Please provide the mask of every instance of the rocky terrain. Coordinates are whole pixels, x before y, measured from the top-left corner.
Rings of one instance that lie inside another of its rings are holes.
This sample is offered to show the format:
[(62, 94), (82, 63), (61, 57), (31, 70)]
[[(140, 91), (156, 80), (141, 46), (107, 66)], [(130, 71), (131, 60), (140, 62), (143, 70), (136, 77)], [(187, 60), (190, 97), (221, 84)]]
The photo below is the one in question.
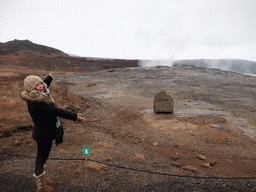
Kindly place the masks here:
[[(71, 72), (65, 75), (60, 73), (54, 78), (53, 85), (64, 88), (81, 97), (81, 105), (74, 108), (76, 112), (81, 112), (86, 121), (82, 123), (72, 122), (63, 120), (65, 130), (64, 143), (57, 147), (53, 146), (47, 165), (47, 170), (51, 178), (56, 181), (56, 191), (63, 191), (256, 191), (256, 147), (256, 114), (255, 109), (256, 77), (238, 73), (190, 66), (176, 66), (174, 67), (162, 67), (144, 68), (136, 67), (111, 69), (92, 71)], [(0, 187), (0, 191), (35, 191), (35, 185), (32, 175), (36, 152), (36, 145), (32, 139), (30, 129), (16, 132), (8, 137), (1, 137), (1, 157), (0, 161), (1, 173), (0, 178), (3, 183)], [(153, 98), (162, 89), (174, 99), (174, 112), (170, 114), (154, 114), (153, 109)], [(91, 154), (87, 156), (82, 154), (82, 148), (90, 148)]]

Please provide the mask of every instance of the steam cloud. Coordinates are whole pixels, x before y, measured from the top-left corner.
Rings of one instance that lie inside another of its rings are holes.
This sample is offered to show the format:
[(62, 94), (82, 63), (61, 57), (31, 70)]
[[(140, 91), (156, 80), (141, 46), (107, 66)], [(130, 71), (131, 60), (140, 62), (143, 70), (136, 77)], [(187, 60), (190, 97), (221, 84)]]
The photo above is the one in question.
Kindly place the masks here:
[(210, 59), (190, 60), (174, 60), (168, 59), (170, 60), (143, 60), (139, 61), (139, 66), (145, 68), (159, 66), (171, 66), (169, 67), (176, 66), (191, 66), (209, 68), (213, 68), (227, 71), (231, 71), (240, 73), (249, 74), (256, 74), (256, 62), (244, 60), (234, 59)]

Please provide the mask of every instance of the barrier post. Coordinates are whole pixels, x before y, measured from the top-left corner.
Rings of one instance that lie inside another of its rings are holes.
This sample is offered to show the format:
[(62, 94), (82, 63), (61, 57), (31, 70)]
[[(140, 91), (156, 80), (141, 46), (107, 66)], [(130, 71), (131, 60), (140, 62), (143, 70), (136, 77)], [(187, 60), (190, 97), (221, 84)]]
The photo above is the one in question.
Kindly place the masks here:
[[(85, 189), (87, 189), (87, 158), (86, 156), (86, 161), (85, 174)], [(83, 155), (90, 155), (90, 148), (84, 148), (83, 151)]]

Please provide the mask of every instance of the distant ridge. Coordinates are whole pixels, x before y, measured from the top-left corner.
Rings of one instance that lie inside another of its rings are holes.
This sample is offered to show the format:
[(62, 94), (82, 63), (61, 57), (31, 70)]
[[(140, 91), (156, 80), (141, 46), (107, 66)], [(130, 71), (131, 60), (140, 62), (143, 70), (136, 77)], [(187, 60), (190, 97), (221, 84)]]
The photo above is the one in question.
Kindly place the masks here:
[(7, 43), (0, 43), (0, 55), (6, 55), (25, 56), (69, 56), (60, 50), (45, 46), (33, 43), (31, 41), (27, 40), (20, 40), (14, 39), (16, 40), (5, 42)]

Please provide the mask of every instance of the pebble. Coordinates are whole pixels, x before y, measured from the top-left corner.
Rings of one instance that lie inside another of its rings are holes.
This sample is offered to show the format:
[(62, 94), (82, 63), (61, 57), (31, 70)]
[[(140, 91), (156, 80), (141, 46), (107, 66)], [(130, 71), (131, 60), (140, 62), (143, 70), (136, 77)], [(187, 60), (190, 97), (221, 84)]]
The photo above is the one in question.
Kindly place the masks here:
[(197, 154), (196, 157), (201, 160), (205, 160), (206, 158), (206, 157), (200, 154)]
[(205, 168), (211, 168), (211, 167), (210, 163), (207, 163), (200, 165)]
[(214, 128), (220, 128), (222, 127), (218, 124), (211, 124), (210, 126)]
[(20, 146), (21, 144), (22, 143), (18, 140), (16, 140), (13, 145), (16, 146)]
[(197, 168), (190, 166), (185, 166), (184, 169), (195, 172), (197, 171)]
[(181, 167), (181, 163), (175, 162), (171, 162), (171, 165), (173, 165), (177, 167)]
[(154, 142), (153, 145), (156, 146), (160, 144), (158, 142)]
[(172, 157), (173, 160), (177, 160), (181, 158), (179, 155), (176, 155)]
[(146, 159), (144, 155), (139, 154), (135, 156), (137, 157), (136, 158), (141, 160), (146, 161)]
[(214, 164), (219, 164), (219, 162), (217, 161), (211, 161), (208, 163), (212, 166), (216, 165)]
[(172, 145), (175, 147), (179, 147), (179, 144), (175, 143)]

